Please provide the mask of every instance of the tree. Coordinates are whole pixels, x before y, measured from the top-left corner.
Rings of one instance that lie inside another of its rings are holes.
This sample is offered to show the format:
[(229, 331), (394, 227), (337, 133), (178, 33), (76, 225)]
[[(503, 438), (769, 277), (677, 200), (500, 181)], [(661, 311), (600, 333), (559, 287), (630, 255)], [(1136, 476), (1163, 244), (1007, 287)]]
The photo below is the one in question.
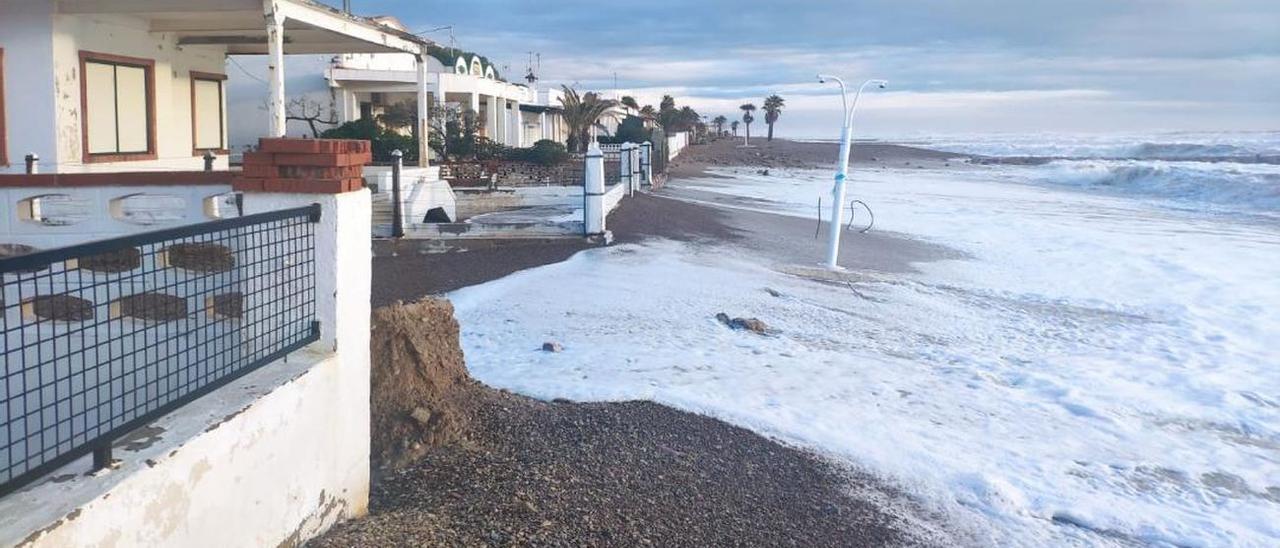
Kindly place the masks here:
[(312, 138), (318, 137), (321, 133), (317, 125), (321, 124), (335, 126), (339, 124), (336, 111), (327, 107), (316, 100), (303, 97), (295, 97), (286, 104), (286, 120), (301, 121), (308, 123)]
[(567, 145), (570, 150), (585, 151), (590, 140), (590, 130), (598, 125), (602, 119), (614, 117), (612, 110), (617, 104), (614, 100), (601, 98), (596, 92), (588, 92), (580, 94), (573, 88), (562, 85), (563, 95), (560, 99), (563, 110), (562, 117), (568, 129), (569, 135)]
[(728, 123), (728, 119), (723, 115), (717, 115), (712, 121), (712, 123), (716, 128), (717, 135), (722, 135), (724, 132), (724, 126)]
[(635, 98), (631, 96), (623, 96), (620, 101), (622, 105), (637, 111), (641, 109)]
[(774, 130), (774, 125), (778, 119), (781, 113), (785, 103), (785, 99), (775, 94), (768, 97), (764, 100), (763, 107), (765, 114), (765, 121), (768, 126), (768, 135), (767, 140), (772, 141)]
[(745, 124), (745, 139), (744, 143), (749, 145), (750, 131), (750, 124), (755, 120), (753, 114), (758, 108), (752, 103), (746, 103), (739, 107), (743, 112), (742, 120)]
[(738, 130), (740, 122), (736, 120), (735, 120), (731, 122), (730, 126), (734, 137), (736, 137), (738, 133)]
[(416, 100), (407, 100), (384, 106), (383, 112), (376, 117), (377, 122), (384, 127), (391, 130), (402, 130), (406, 128), (412, 128), (416, 136), (417, 108), (417, 104)]

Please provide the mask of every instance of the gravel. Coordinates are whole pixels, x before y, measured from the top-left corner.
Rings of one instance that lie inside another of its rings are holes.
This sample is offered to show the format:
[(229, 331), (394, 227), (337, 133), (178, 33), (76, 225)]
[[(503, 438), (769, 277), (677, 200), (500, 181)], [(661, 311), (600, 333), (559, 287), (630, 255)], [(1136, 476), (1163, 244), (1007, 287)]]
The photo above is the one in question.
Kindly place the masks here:
[(542, 402), (474, 385), (474, 430), (467, 441), (433, 449), (415, 464), (384, 477), (373, 487), (370, 517), (338, 526), (311, 546), (877, 546), (915, 544), (901, 521), (867, 500), (848, 495), (850, 482), (874, 489), (875, 480), (838, 469), (823, 459), (719, 421), (648, 402), (600, 403)]

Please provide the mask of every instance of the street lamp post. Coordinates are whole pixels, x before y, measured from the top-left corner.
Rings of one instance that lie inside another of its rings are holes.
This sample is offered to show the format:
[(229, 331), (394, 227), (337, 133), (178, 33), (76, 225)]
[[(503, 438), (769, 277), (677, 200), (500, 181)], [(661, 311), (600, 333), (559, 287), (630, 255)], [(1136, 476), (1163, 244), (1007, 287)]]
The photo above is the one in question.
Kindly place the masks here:
[(846, 183), (851, 142), (852, 119), (861, 93), (869, 85), (876, 85), (882, 89), (887, 86), (888, 81), (876, 79), (867, 80), (859, 88), (851, 104), (848, 100), (846, 86), (842, 79), (836, 76), (820, 74), (817, 77), (820, 83), (825, 83), (829, 80), (834, 81), (840, 86), (844, 118), (841, 133), (841, 143), (838, 160), (838, 168), (832, 192), (832, 211), (826, 262), (826, 266), (831, 269), (839, 269), (838, 260), (842, 221), (843, 205), (845, 199)]

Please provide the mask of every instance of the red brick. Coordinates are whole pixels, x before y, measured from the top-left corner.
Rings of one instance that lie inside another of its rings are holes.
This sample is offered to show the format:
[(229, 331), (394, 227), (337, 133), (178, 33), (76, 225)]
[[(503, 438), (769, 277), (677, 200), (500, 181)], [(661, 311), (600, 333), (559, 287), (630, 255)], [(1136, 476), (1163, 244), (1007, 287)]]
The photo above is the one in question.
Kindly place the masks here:
[(276, 166), (266, 165), (261, 165), (245, 164), (242, 169), (242, 177), (263, 178), (274, 177), (278, 176), (278, 170)]
[(274, 164), (275, 155), (263, 152), (244, 152), (242, 159), (243, 165), (257, 165), (262, 166)]
[(259, 138), (259, 150), (263, 152), (298, 153), (314, 153), (322, 151), (320, 141), (315, 139), (277, 138)]
[(263, 179), (243, 177), (235, 177), (232, 181), (232, 189), (236, 191), (259, 192), (264, 191)]
[(300, 166), (277, 166), (278, 173), (280, 177), (288, 178), (311, 179), (336, 179), (356, 177), (362, 177), (362, 166), (328, 167)]
[(319, 166), (323, 167), (342, 166), (357, 166), (371, 162), (371, 154), (351, 153), (316, 153), (314, 154), (276, 154), (275, 165), (288, 166)]
[(261, 180), (261, 190), (269, 192), (298, 193), (338, 193), (358, 190), (363, 187), (363, 180), (359, 178), (353, 178), (339, 179), (335, 178), (327, 179), (306, 179), (273, 178)]

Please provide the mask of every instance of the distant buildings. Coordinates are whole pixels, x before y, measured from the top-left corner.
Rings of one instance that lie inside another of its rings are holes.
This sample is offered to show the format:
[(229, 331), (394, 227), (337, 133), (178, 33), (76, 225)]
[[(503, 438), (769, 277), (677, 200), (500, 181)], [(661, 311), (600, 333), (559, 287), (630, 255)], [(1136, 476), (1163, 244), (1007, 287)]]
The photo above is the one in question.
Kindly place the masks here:
[[(479, 55), (433, 44), (428, 47), (426, 91), (430, 103), (472, 110), (479, 115), (481, 135), (501, 144), (514, 147), (526, 147), (543, 138), (563, 142), (567, 135), (560, 114), (559, 89), (540, 88), (532, 77), (528, 84), (508, 82), (492, 64)], [(339, 123), (375, 117), (397, 103), (416, 101), (415, 56), (401, 53), (357, 54), (340, 54), (325, 73), (334, 94)], [(388, 28), (407, 32), (406, 27), (393, 17), (379, 17), (374, 20)]]

